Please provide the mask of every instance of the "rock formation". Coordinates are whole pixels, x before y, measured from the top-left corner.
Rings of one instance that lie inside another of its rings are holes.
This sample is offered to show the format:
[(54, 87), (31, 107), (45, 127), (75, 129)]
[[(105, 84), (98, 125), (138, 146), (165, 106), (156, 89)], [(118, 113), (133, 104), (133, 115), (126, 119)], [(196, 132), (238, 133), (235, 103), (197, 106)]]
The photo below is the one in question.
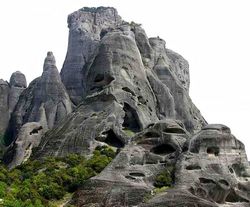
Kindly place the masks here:
[(23, 91), (27, 86), (25, 75), (18, 71), (14, 73), (11, 76), (9, 83), (8, 82), (1, 79), (0, 82), (0, 115), (1, 113), (0, 120), (0, 134), (1, 140), (0, 142), (4, 142), (7, 140), (3, 140), (7, 129), (8, 127), (11, 115), (18, 101), (20, 96)]
[[(43, 140), (38, 150), (37, 157), (50, 155), (63, 156), (69, 153), (75, 153), (88, 154), (92, 152), (96, 145), (101, 142), (105, 143), (111, 134), (117, 142), (124, 144), (129, 143), (129, 137), (125, 131), (131, 131), (134, 133), (141, 131), (152, 123), (171, 118), (181, 120), (189, 132), (195, 132), (207, 123), (193, 104), (188, 94), (189, 78), (188, 63), (179, 55), (169, 50), (165, 49), (165, 42), (159, 38), (154, 38), (148, 39), (143, 29), (138, 25), (134, 23), (130, 24), (120, 19), (114, 8), (101, 8), (87, 8), (77, 11), (70, 15), (68, 21), (70, 28), (69, 48), (63, 69), (61, 74), (73, 102), (76, 103), (74, 94), (77, 94), (66, 81), (65, 77), (77, 84), (79, 81), (66, 74), (77, 74), (74, 68), (66, 67), (68, 58), (77, 55), (81, 55), (88, 54), (88, 58), (83, 58), (85, 62), (81, 62), (80, 72), (76, 78), (82, 77), (80, 82), (84, 85), (80, 90), (82, 93), (78, 100), (82, 99), (81, 103), (74, 112), (69, 115), (63, 124), (57, 127), (47, 136)], [(82, 43), (73, 48), (73, 42), (78, 41), (81, 33)], [(86, 45), (92, 45), (95, 49), (86, 51)], [(90, 36), (94, 38), (94, 43), (85, 38)], [(78, 59), (71, 58), (74, 64), (78, 64)], [(76, 35), (76, 27), (78, 31)], [(95, 125), (95, 129), (91, 128)], [(118, 143), (111, 143), (115, 145)]]
[(85, 88), (86, 76), (82, 73), (84, 73), (83, 69), (92, 57), (96, 51), (99, 42), (101, 37), (101, 33), (104, 34), (106, 29), (112, 28), (121, 23), (121, 19), (117, 12), (114, 8), (103, 8), (101, 7), (96, 9), (94, 8), (84, 8), (68, 16), (68, 26), (70, 31), (69, 36), (68, 49), (66, 57), (61, 73), (62, 80), (68, 92), (73, 103), (77, 105), (82, 101), (85, 93)]
[[(14, 141), (9, 147), (4, 159), (8, 163), (15, 162), (9, 165), (14, 167), (15, 164), (20, 164), (24, 158), (24, 153), (27, 147), (31, 148), (38, 145), (37, 136), (39, 136), (39, 141), (42, 134), (56, 125), (68, 114), (72, 111), (72, 105), (69, 97), (63, 84), (62, 84), (60, 76), (55, 64), (55, 59), (52, 52), (48, 52), (46, 59), (45, 57), (42, 76), (31, 82), (29, 86), (21, 95), (13, 113), (10, 122), (8, 134)], [(34, 133), (37, 135), (33, 135), (32, 131), (38, 128), (41, 128), (41, 133)], [(28, 125), (25, 123), (32, 123)], [(22, 157), (20, 153), (23, 153)], [(14, 160), (18, 158), (18, 161)]]
[[(69, 15), (68, 19), (69, 33), (69, 39), (67, 55), (60, 75), (56, 69), (54, 55), (50, 51), (46, 57), (42, 76), (31, 82), (28, 88), (23, 91), (20, 97), (13, 95), (8, 99), (12, 86), (25, 88), (25, 81), (15, 73), (9, 84), (1, 80), (0, 87), (1, 114), (0, 127), (4, 130), (9, 125), (8, 135), (12, 137), (12, 142), (7, 151), (4, 158), (11, 168), (28, 159), (32, 153), (32, 158), (39, 159), (49, 156), (55, 156), (62, 157), (72, 153), (90, 156), (96, 147), (102, 145), (107, 145), (117, 150), (117, 154), (113, 161), (98, 175), (87, 181), (74, 195), (71, 204), (78, 206), (107, 206), (139, 206), (144, 207), (157, 206), (204, 207), (219, 206), (223, 207), (234, 206), (249, 206), (250, 200), (250, 170), (243, 144), (232, 135), (229, 128), (223, 125), (208, 125), (194, 104), (189, 96), (189, 87), (190, 83), (188, 62), (180, 55), (166, 48), (166, 42), (158, 37), (149, 39), (142, 27), (134, 22), (129, 23), (121, 19), (116, 10), (109, 7), (83, 8)], [(168, 188), (158, 189), (157, 179), (163, 172), (168, 174)], [(37, 147), (35, 152), (31, 152), (33, 147)], [(11, 104), (5, 107), (9, 99)], [(11, 119), (9, 123), (8, 119), (11, 112)]]

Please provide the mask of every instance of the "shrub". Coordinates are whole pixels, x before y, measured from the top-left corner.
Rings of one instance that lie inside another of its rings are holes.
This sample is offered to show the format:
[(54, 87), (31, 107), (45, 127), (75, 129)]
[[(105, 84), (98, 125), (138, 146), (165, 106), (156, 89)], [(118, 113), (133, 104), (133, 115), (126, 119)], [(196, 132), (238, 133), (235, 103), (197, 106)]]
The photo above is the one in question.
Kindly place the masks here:
[(88, 179), (93, 176), (102, 171), (110, 162), (114, 158), (116, 153), (109, 147), (106, 146), (102, 147), (97, 147), (93, 154), (93, 156), (88, 160), (83, 156), (75, 154), (71, 154), (64, 158), (56, 158), (50, 157), (43, 160), (30, 160), (23, 164), (9, 171), (8, 171), (4, 165), (0, 163), (0, 198), (3, 199), (1, 205), (8, 207), (51, 207), (55, 204), (50, 200), (60, 200), (68, 193), (74, 192), (79, 187)]
[(173, 166), (170, 166), (168, 167), (159, 174), (156, 176), (154, 184), (155, 187), (160, 188), (165, 187), (163, 186), (171, 187), (174, 181), (174, 170)]

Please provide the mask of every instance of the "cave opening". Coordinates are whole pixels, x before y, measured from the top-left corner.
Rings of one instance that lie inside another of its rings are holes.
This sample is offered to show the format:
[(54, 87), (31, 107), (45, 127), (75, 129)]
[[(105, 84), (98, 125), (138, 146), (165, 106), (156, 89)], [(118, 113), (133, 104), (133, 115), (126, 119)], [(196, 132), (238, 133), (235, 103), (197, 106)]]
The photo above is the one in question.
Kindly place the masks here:
[(134, 132), (136, 132), (140, 131), (140, 126), (138, 116), (135, 109), (132, 108), (129, 104), (125, 103), (124, 104), (124, 105), (123, 109), (125, 113), (124, 121), (122, 126), (126, 129), (128, 129)]
[(173, 146), (172, 146), (168, 144), (162, 144), (155, 147), (153, 147), (150, 151), (156, 154), (163, 155), (165, 155), (173, 153), (176, 151)]
[(124, 147), (124, 143), (119, 139), (113, 131), (112, 129), (111, 129), (107, 131), (102, 134), (106, 135), (106, 140), (105, 138), (104, 142), (111, 146), (118, 148), (122, 148)]
[(33, 129), (30, 133), (30, 135), (34, 134), (38, 134), (41, 129), (42, 131), (43, 127), (41, 126), (39, 127), (37, 127)]
[(168, 128), (163, 131), (166, 133), (179, 134), (185, 134), (185, 131), (183, 129), (179, 128)]
[(249, 200), (246, 199), (242, 197), (235, 192), (235, 190), (231, 190), (229, 194), (227, 196), (225, 200), (227, 202), (234, 203), (245, 202), (249, 203)]
[(212, 155), (218, 156), (219, 154), (219, 147), (208, 147), (207, 150), (208, 155), (209, 154), (214, 154)]

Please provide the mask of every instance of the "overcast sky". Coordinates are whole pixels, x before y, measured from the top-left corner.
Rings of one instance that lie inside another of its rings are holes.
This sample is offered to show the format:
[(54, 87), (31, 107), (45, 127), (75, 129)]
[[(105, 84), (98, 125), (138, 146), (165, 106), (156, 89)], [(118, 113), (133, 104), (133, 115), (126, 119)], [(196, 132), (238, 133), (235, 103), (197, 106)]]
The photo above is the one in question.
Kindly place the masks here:
[(53, 51), (57, 61), (58, 70), (61, 69), (66, 53), (68, 36), (67, 19), (68, 14), (85, 6), (112, 6), (116, 8), (124, 20), (141, 23), (149, 37), (158, 36), (165, 39), (167, 47), (179, 53), (189, 61), (191, 77), (190, 95), (193, 101), (209, 123), (222, 123), (230, 127), (234, 135), (245, 144), (248, 155), (250, 159), (250, 92), (250, 56), (249, 52), (250, 46), (250, 0), (147, 0), (141, 1), (129, 0), (21, 0), (0, 1), (0, 78), (8, 80), (12, 72), (19, 70), (25, 73), (28, 82), (42, 74), (43, 61), (47, 51)]

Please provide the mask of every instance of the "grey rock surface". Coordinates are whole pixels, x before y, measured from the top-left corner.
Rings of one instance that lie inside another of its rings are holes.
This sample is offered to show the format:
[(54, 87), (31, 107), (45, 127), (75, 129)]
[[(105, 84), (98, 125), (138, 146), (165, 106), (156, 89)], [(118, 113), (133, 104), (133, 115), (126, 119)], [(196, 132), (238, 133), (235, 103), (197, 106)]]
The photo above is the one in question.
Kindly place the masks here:
[(10, 117), (8, 111), (9, 111), (8, 104), (8, 98), (10, 89), (9, 84), (5, 81), (1, 79), (0, 80), (0, 115), (1, 113), (0, 120), (0, 132), (1, 136), (3, 136), (7, 127), (8, 127), (9, 119)]
[[(144, 31), (138, 24), (122, 21), (114, 8), (101, 8), (84, 8), (70, 15), (68, 21), (70, 29), (69, 47), (64, 66), (61, 73), (62, 79), (74, 103), (80, 103), (75, 99), (83, 101), (78, 106), (73, 113), (68, 116), (63, 124), (59, 126), (43, 138), (37, 154), (38, 157), (50, 155), (63, 156), (69, 153), (75, 152), (83, 154), (90, 154), (99, 141), (104, 141), (111, 130), (120, 141), (125, 144), (129, 141), (128, 137), (124, 131), (129, 130), (135, 133), (141, 131), (152, 123), (167, 119), (177, 119), (183, 122), (186, 129), (190, 132), (194, 132), (200, 129), (206, 122), (198, 110), (193, 104), (188, 94), (189, 79), (188, 64), (181, 56), (165, 48), (165, 42), (158, 38), (152, 39), (148, 39)], [(80, 87), (81, 95), (71, 91), (72, 88), (65, 79), (71, 80), (78, 87), (79, 82), (83, 83), (83, 88)], [(76, 72), (74, 67), (67, 67), (69, 63), (78, 64), (77, 69), (81, 68), (80, 73)], [(84, 62), (74, 59), (75, 55), (80, 55)], [(95, 40), (94, 43), (85, 38), (90, 36)], [(89, 44), (96, 48), (93, 50), (87, 50)], [(70, 76), (75, 74), (77, 78), (82, 77), (79, 81)], [(81, 36), (82, 45), (78, 41)], [(72, 36), (77, 30), (77, 36)], [(55, 145), (57, 143), (55, 150), (51, 150)], [(87, 55), (89, 58), (83, 58)]]
[(183, 149), (188, 137), (188, 132), (183, 127), (182, 123), (172, 120), (167, 120), (155, 123), (133, 137), (128, 145), (124, 147), (109, 166), (108, 166), (98, 175), (90, 179), (86, 185), (76, 193), (73, 199), (73, 203), (77, 206), (108, 206), (136, 206), (143, 202), (147, 196), (151, 193), (154, 188), (154, 180), (156, 176), (168, 166), (174, 166)]
[(14, 72), (11, 76), (10, 81), (10, 86), (22, 88), (26, 88), (27, 86), (26, 78), (24, 74), (19, 71)]
[[(1, 80), (0, 111), (3, 115), (0, 120), (0, 127), (4, 128), (10, 117), (9, 132), (14, 142), (10, 145), (4, 158), (11, 168), (27, 160), (32, 155), (32, 159), (42, 159), (48, 156), (64, 157), (71, 153), (75, 153), (90, 157), (97, 146), (107, 145), (118, 151), (113, 161), (98, 175), (87, 181), (74, 195), (71, 203), (77, 206), (116, 207), (134, 206), (149, 207), (153, 206), (186, 207), (220, 207), (237, 206), (242, 207), (249, 206), (250, 200), (250, 169), (243, 144), (234, 137), (227, 126), (215, 124), (209, 126), (189, 97), (189, 87), (190, 83), (188, 62), (180, 55), (166, 48), (166, 42), (159, 37), (148, 38), (142, 27), (137, 23), (123, 21), (114, 8), (108, 7), (89, 8), (85, 7), (69, 15), (68, 19), (69, 35), (69, 40), (66, 58), (60, 76), (57, 70), (54, 55), (50, 51), (46, 57), (42, 76), (31, 82), (28, 88), (24, 89), (26, 85), (25, 81), (20, 73), (14, 73), (9, 84)], [(162, 173), (167, 171), (171, 174), (172, 183), (157, 193), (155, 179)], [(15, 88), (22, 90), (20, 98)], [(11, 103), (6, 109), (4, 103)], [(36, 147), (36, 151), (32, 153), (32, 147)]]
[(10, 82), (10, 89), (8, 101), (8, 104), (10, 116), (11, 116), (12, 112), (13, 112), (18, 101), (20, 96), (23, 91), (27, 86), (26, 78), (24, 74), (23, 75), (20, 71), (16, 71), (11, 75)]
[(33, 148), (38, 146), (40, 142), (40, 140), (45, 131), (40, 123), (36, 122), (28, 122), (22, 126), (15, 141), (8, 148), (4, 158), (6, 163), (9, 163), (8, 166), (11, 169), (19, 165), (28, 160), (32, 152)]
[(20, 96), (23, 91), (27, 86), (26, 79), (24, 75), (19, 71), (12, 73), (9, 84), (8, 82), (1, 79), (0, 82), (0, 115), (1, 113), (0, 120), (0, 135), (4, 136), (5, 132), (8, 127), (10, 118), (13, 111), (18, 101)]
[[(42, 76), (38, 78), (31, 82), (28, 88), (23, 91), (16, 106), (11, 118), (10, 123), (8, 134), (12, 139), (10, 141), (15, 141), (19, 136), (19, 132), (23, 125), (27, 123), (34, 122), (39, 123), (42, 127), (44, 132), (51, 129), (56, 125), (68, 114), (72, 111), (72, 105), (69, 97), (63, 84), (62, 84), (60, 76), (55, 64), (55, 59), (52, 52), (48, 52), (47, 57), (45, 58)], [(5, 160), (11, 161), (11, 159), (5, 156)], [(20, 145), (24, 147), (27, 145)], [(5, 154), (8, 155), (9, 153)]]
[(85, 93), (85, 84), (84, 69), (87, 63), (92, 57), (94, 54), (101, 37), (102, 33), (105, 33), (105, 30), (114, 27), (121, 22), (121, 19), (117, 12), (114, 8), (106, 8), (101, 7), (97, 8), (84, 8), (77, 11), (69, 15), (68, 18), (69, 35), (68, 48), (66, 57), (61, 73), (62, 80), (66, 88), (73, 103), (77, 105), (82, 101)]
[[(249, 206), (250, 200), (250, 167), (248, 162), (243, 144), (232, 135), (229, 128), (223, 125), (208, 125), (190, 139), (188, 151), (183, 153), (179, 158), (176, 164), (175, 182), (175, 187), (153, 198), (141, 206), (184, 206), (188, 204), (188, 206)], [(173, 199), (177, 197), (180, 199)]]

